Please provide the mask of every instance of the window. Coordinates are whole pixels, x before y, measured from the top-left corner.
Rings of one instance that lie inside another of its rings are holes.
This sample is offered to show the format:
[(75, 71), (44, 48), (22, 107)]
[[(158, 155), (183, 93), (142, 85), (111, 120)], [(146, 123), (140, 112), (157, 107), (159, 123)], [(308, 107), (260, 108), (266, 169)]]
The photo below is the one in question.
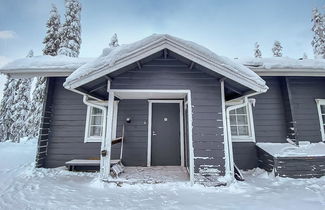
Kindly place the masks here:
[(325, 141), (325, 99), (316, 99), (318, 111), (320, 124), (322, 140)]
[(230, 111), (230, 120), (231, 132), (232, 136), (248, 136), (250, 135), (249, 130), (248, 116), (246, 107), (241, 107), (243, 108), (240, 108)]
[[(106, 131), (106, 112), (101, 109), (92, 106), (88, 106), (87, 111), (87, 115), (85, 133), (85, 137), (84, 141), (85, 143), (90, 142), (100, 142), (102, 141)], [(114, 101), (113, 114), (113, 121), (112, 136), (112, 140), (116, 138), (117, 118), (118, 105), (118, 101)], [(101, 106), (104, 106), (108, 104), (107, 100), (104, 102), (97, 102), (100, 107)]]
[(238, 108), (229, 112), (230, 125), (232, 140), (234, 142), (253, 142), (255, 141), (255, 137), (253, 125), (253, 119), (251, 107), (251, 103), (249, 105)]
[(100, 109), (95, 107), (88, 106), (87, 113), (86, 131), (85, 142), (99, 142), (101, 141), (103, 137), (103, 133), (104, 117), (103, 110)]

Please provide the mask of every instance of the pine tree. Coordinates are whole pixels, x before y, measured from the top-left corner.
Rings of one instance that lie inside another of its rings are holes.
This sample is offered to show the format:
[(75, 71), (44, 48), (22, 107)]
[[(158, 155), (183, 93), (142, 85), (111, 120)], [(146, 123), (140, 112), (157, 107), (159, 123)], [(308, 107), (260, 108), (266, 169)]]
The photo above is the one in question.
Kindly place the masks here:
[(12, 135), (12, 140), (15, 142), (19, 142), (21, 137), (23, 137), (27, 135), (28, 126), (26, 122), (27, 122), (28, 113), (29, 109), (29, 101), (30, 103), (29, 95), (30, 97), (31, 80), (29, 79), (19, 79), (17, 83), (17, 88), (14, 95), (14, 103), (11, 110), (12, 114), (13, 122), (10, 128), (10, 132)]
[(46, 25), (47, 29), (46, 35), (43, 41), (43, 44), (45, 44), (43, 51), (43, 54), (46, 55), (56, 56), (58, 53), (58, 52), (60, 45), (60, 38), (59, 34), (60, 24), (60, 16), (56, 7), (53, 3), (50, 12), (49, 18)]
[(274, 45), (272, 49), (273, 55), (275, 57), (282, 57), (282, 48), (284, 47), (282, 47), (280, 42), (276, 40), (274, 43)]
[(262, 56), (261, 50), (259, 49), (260, 45), (259, 46), (258, 42), (255, 43), (254, 56), (257, 58), (261, 58)]
[(29, 57), (33, 57), (34, 55), (34, 54), (33, 50), (30, 50), (27, 55), (26, 57), (28, 58)]
[(118, 38), (116, 33), (114, 33), (114, 34), (111, 38), (109, 45), (111, 48), (114, 47), (118, 47), (119, 46), (118, 42)]
[(39, 129), (41, 120), (42, 110), (45, 96), (46, 78), (42, 77), (38, 77), (35, 85), (35, 89), (33, 90), (32, 97), (31, 105), (30, 105), (28, 118), (27, 122), (29, 129), (27, 135), (30, 137), (36, 137), (38, 134)]
[(12, 139), (11, 138), (11, 134), (10, 130), (11, 126), (12, 125), (14, 120), (11, 114), (11, 110), (13, 106), (14, 102), (14, 97), (17, 80), (13, 79), (14, 78), (7, 77), (7, 78), (3, 92), (3, 97), (1, 101), (0, 112), (0, 141), (4, 141)]
[(66, 8), (65, 18), (65, 22), (60, 30), (60, 37), (61, 41), (60, 45), (59, 54), (64, 55), (71, 57), (78, 57), (81, 43), (81, 30), (80, 19), (81, 5), (79, 1), (77, 0), (66, 0), (65, 6)]
[(325, 33), (324, 18), (319, 12), (317, 8), (313, 9), (312, 20), (313, 23), (312, 30), (314, 33), (313, 39), (311, 43), (312, 44), (315, 57), (318, 57), (325, 58)]

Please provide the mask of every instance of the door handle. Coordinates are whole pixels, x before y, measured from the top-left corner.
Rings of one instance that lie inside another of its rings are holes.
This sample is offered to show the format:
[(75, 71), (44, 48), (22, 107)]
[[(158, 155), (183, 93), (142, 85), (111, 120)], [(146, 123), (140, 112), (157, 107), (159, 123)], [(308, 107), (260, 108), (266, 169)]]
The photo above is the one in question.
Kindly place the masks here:
[(152, 133), (153, 136), (156, 136), (157, 135), (154, 130)]

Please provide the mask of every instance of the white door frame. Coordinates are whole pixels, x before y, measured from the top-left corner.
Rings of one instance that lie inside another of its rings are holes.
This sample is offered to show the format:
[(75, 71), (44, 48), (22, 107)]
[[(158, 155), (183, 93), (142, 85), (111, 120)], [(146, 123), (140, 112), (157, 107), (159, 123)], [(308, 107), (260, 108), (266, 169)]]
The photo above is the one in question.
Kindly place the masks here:
[(184, 122), (183, 123), (184, 117), (183, 104), (183, 100), (148, 100), (149, 104), (148, 111), (148, 138), (147, 157), (147, 166), (150, 167), (151, 165), (151, 148), (152, 120), (152, 104), (155, 103), (177, 103), (179, 104), (180, 118), (180, 146), (181, 162), (181, 166), (184, 166)]

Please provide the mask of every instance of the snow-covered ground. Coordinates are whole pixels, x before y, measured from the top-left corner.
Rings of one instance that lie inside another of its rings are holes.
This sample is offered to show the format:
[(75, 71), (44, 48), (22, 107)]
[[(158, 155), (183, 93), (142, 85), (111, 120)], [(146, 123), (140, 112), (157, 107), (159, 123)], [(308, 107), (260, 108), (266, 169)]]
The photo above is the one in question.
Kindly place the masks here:
[(20, 143), (0, 143), (0, 209), (156, 209), (272, 209), (325, 209), (325, 177), (318, 179), (298, 180), (274, 177), (261, 170), (257, 170), (244, 173), (247, 181), (234, 183), (229, 187), (210, 188), (197, 185), (192, 187), (185, 183), (151, 184), (141, 184), (131, 185), (125, 184), (120, 187), (114, 184), (102, 183), (97, 179), (98, 173), (84, 173), (70, 172), (63, 169), (33, 169), (36, 145), (34, 141)]

